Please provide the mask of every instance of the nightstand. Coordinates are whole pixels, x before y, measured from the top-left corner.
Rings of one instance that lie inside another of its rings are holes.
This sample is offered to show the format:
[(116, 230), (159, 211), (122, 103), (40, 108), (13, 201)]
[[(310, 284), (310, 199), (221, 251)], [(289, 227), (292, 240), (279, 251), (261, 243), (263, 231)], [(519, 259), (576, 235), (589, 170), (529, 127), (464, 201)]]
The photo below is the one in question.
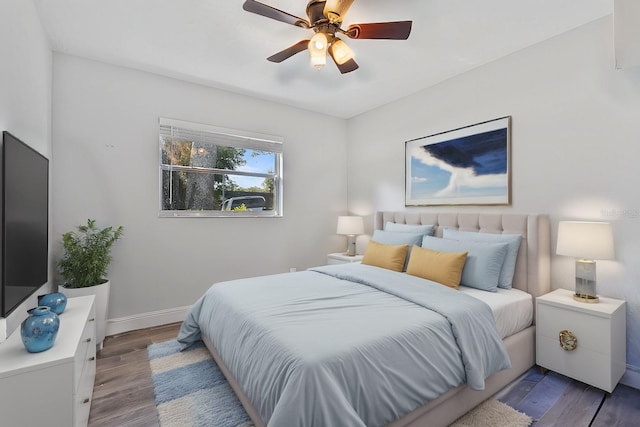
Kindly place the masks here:
[(329, 265), (349, 263), (360, 262), (362, 261), (363, 255), (348, 256), (343, 253), (332, 253), (327, 256), (327, 264)]
[(592, 304), (575, 301), (572, 296), (574, 291), (558, 289), (536, 298), (536, 363), (540, 366), (570, 377), (609, 392), (613, 390), (626, 370), (626, 310), (624, 301), (600, 296), (600, 302)]

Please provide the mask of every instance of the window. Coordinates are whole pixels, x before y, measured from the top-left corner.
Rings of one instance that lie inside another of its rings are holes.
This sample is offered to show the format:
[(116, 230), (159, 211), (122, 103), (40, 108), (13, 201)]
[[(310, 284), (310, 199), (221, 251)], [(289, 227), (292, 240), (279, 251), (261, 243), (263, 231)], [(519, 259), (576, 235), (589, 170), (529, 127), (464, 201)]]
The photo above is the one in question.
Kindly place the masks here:
[(213, 217), (224, 216), (257, 217), (282, 217), (282, 138), (215, 127), (206, 125), (160, 118), (160, 216), (167, 217)]

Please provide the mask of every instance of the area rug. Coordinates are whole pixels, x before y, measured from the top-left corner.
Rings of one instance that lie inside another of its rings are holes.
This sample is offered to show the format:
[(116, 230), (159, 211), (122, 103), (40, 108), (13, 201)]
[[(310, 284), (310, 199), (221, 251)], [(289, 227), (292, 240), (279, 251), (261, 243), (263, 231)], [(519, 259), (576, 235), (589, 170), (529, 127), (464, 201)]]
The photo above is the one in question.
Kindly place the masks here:
[(476, 427), (480, 426), (503, 427), (529, 427), (532, 422), (532, 418), (495, 399), (489, 399), (479, 405), (452, 424), (450, 427)]
[(254, 426), (202, 341), (180, 353), (180, 345), (175, 339), (165, 342), (151, 345), (147, 348), (152, 374), (160, 425), (166, 427), (248, 427)]
[[(180, 346), (176, 340), (151, 345), (147, 348), (151, 368), (157, 407), (161, 427), (252, 427), (252, 423), (215, 362), (202, 342), (197, 343), (184, 352), (180, 352)], [(489, 399), (455, 422), (451, 427), (476, 427), (480, 426), (503, 427), (528, 427), (532, 422), (531, 418), (496, 400)]]

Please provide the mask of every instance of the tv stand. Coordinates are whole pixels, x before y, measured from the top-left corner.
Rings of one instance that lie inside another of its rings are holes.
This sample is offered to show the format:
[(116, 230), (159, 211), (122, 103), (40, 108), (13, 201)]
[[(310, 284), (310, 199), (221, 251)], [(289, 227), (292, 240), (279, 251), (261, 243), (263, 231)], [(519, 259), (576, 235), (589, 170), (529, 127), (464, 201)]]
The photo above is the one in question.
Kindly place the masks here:
[(19, 327), (5, 342), (0, 344), (0, 424), (8, 426), (87, 426), (96, 370), (95, 316), (94, 295), (69, 299), (65, 310), (60, 316), (60, 328), (55, 342), (52, 348), (40, 353), (28, 353), (21, 340)]

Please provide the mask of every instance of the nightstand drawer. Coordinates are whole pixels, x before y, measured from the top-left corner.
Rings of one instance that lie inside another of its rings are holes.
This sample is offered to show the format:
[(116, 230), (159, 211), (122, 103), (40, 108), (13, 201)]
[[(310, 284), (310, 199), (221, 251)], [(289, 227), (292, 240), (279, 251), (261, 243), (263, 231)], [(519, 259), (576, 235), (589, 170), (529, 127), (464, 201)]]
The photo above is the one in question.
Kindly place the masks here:
[(537, 334), (550, 339), (555, 342), (559, 349), (559, 333), (563, 330), (567, 330), (574, 334), (577, 338), (577, 349), (587, 349), (594, 352), (609, 355), (611, 350), (608, 340), (611, 335), (609, 319), (577, 312), (543, 304), (538, 304)]
[(566, 351), (561, 348), (557, 336), (555, 339), (538, 335), (536, 344), (537, 346), (537, 356), (536, 361), (538, 365), (607, 391), (612, 391), (616, 384), (612, 382), (611, 364), (609, 356), (598, 353), (581, 346), (579, 338), (578, 341), (578, 347), (573, 351)]

